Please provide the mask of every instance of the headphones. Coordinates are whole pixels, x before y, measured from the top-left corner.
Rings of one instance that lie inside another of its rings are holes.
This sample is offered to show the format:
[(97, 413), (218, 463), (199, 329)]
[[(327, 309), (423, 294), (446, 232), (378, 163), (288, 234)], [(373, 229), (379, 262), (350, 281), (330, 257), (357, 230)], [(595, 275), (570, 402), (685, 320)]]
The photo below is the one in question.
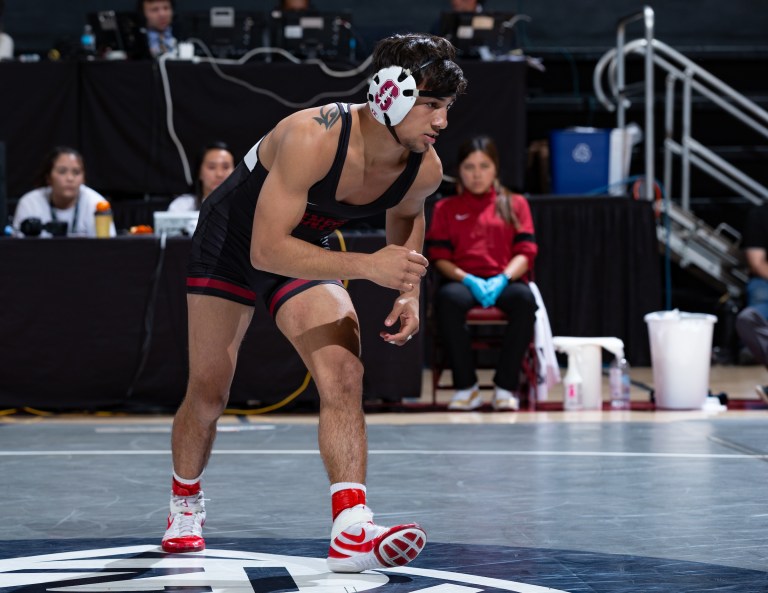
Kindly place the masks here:
[[(435, 97), (442, 96), (432, 91), (416, 89), (417, 84), (411, 70), (398, 66), (389, 66), (380, 70), (372, 77), (367, 94), (369, 108), (375, 119), (389, 128), (398, 124), (404, 119), (414, 104), (418, 96)], [(420, 70), (437, 61), (433, 59), (416, 68), (413, 72)]]

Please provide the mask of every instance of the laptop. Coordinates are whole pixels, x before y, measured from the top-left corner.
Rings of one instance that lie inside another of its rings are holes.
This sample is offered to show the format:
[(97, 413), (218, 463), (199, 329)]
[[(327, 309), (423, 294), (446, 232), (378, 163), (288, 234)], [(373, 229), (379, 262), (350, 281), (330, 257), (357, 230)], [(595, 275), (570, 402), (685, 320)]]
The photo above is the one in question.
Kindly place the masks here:
[(155, 235), (178, 236), (192, 236), (196, 228), (199, 215), (199, 211), (181, 212), (157, 211), (153, 213), (154, 224), (153, 229)]

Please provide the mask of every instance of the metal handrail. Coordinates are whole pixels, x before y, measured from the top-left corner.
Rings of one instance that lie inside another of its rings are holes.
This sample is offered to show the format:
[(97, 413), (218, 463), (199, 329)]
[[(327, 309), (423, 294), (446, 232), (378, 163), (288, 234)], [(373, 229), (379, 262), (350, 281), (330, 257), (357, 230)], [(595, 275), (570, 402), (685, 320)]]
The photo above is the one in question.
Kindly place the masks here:
[(648, 50), (645, 55), (645, 94), (646, 98), (645, 115), (645, 160), (646, 180), (644, 192), (646, 200), (653, 201), (654, 191), (652, 180), (655, 179), (654, 162), (654, 116), (653, 101), (654, 95), (653, 60), (654, 14), (652, 8), (645, 6), (643, 11), (620, 19), (617, 28), (617, 72), (618, 96), (617, 125), (621, 130), (626, 126), (625, 111), (629, 104), (625, 96), (625, 79), (624, 60), (625, 33), (627, 25), (638, 20), (643, 20), (646, 41)]
[[(692, 95), (694, 91), (763, 136), (768, 139), (768, 112), (679, 52), (653, 37), (653, 11), (647, 6), (643, 11), (620, 20), (617, 30), (617, 47), (606, 52), (597, 63), (593, 76), (596, 97), (607, 110), (617, 112), (617, 126), (625, 126), (625, 113), (630, 104), (625, 76), (625, 57), (630, 54), (642, 54), (645, 58), (645, 155), (646, 179), (653, 181), (653, 130), (654, 95), (653, 90), (653, 65), (667, 72), (665, 103), (664, 184), (669, 196), (672, 182), (672, 154), (681, 157), (681, 207), (690, 211), (690, 166), (695, 166), (755, 204), (768, 201), (768, 189), (707, 149), (692, 137)], [(675, 85), (682, 83), (682, 126), (680, 143), (673, 140), (674, 122)], [(645, 38), (625, 42), (625, 25), (643, 18), (645, 25)], [(607, 68), (611, 98), (603, 91), (602, 82)], [(646, 199), (652, 200), (653, 183), (645, 183)]]

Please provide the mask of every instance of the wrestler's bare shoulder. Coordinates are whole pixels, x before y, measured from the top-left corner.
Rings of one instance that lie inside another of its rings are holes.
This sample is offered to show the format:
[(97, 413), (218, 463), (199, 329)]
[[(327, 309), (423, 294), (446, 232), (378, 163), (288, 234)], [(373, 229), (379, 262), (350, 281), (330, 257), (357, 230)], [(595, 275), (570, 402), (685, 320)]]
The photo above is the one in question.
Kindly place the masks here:
[(434, 148), (430, 147), (428, 151), (424, 154), (422, 162), (417, 176), (412, 187), (419, 193), (426, 193), (426, 195), (433, 193), (439, 186), (442, 181), (443, 171), (442, 163)]
[(335, 152), (339, 140), (341, 125), (338, 121), (340, 115), (336, 103), (323, 106), (310, 108), (298, 111), (284, 118), (265, 136), (260, 153), (263, 160), (268, 169), (277, 154), (286, 151), (293, 156), (299, 155), (312, 154), (316, 155), (328, 153), (332, 156)]
[(281, 120), (274, 130), (275, 136), (279, 137), (296, 132), (302, 134), (308, 133), (318, 137), (324, 135), (338, 137), (341, 127), (341, 113), (336, 102), (325, 105), (301, 110), (294, 113)]

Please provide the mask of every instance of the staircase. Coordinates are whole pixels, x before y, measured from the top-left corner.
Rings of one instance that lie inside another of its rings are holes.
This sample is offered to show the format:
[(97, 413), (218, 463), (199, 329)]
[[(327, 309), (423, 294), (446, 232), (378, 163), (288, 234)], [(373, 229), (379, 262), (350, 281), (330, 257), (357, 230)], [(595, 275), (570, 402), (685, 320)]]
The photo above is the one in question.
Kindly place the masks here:
[[(693, 183), (692, 171), (701, 173), (727, 191), (722, 202), (737, 200), (751, 206), (768, 202), (768, 188), (733, 163), (734, 156), (746, 153), (759, 165), (749, 168), (765, 175), (764, 145), (768, 144), (768, 112), (698, 64), (654, 37), (654, 12), (650, 7), (621, 19), (617, 27), (616, 47), (605, 53), (598, 61), (593, 74), (594, 89), (598, 101), (616, 116), (615, 127), (626, 127), (628, 114), (639, 115), (633, 107), (633, 100), (643, 108), (643, 163), (644, 177), (656, 183), (643, 183), (641, 199), (659, 200), (659, 219), (657, 234), (661, 249), (676, 263), (734, 299), (740, 298), (749, 278), (739, 245), (740, 235), (732, 226), (724, 222), (711, 226), (692, 211), (692, 192), (703, 185)], [(732, 132), (735, 138), (749, 138), (749, 146), (706, 146), (715, 136), (710, 128), (712, 120), (717, 122), (717, 133)], [(655, 140), (657, 133), (663, 137), (662, 184), (657, 183), (656, 167), (658, 156)], [(627, 25), (642, 20), (644, 34), (641, 38), (625, 41)], [(656, 86), (663, 86), (663, 118), (656, 124)], [(694, 137), (694, 106), (698, 115), (704, 107), (708, 112), (708, 125), (699, 126)]]

